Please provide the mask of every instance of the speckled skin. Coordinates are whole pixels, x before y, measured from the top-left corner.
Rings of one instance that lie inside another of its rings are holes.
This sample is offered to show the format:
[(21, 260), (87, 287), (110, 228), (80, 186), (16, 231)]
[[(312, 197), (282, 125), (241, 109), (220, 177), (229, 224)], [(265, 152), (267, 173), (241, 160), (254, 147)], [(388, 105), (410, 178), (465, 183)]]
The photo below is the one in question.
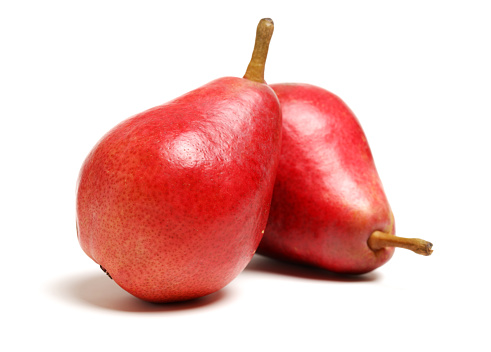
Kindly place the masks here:
[(387, 248), (374, 252), (367, 246), (367, 241), (372, 232), (377, 230), (395, 233), (393, 217), (381, 183), (364, 133), (356, 117), (341, 99), (326, 90), (307, 84), (271, 84), (280, 101), (283, 117), (283, 138), (281, 155), (268, 224), (258, 252), (279, 259), (321, 267), (334, 272), (358, 274), (368, 272), (382, 265), (390, 259), (395, 249)]
[(87, 255), (107, 270), (116, 283), (132, 294), (146, 301), (159, 302), (181, 301), (203, 296), (221, 289), (239, 274), (250, 261), (261, 239), (266, 225), (278, 161), (281, 139), (281, 113), (277, 98), (269, 86), (244, 79), (227, 77), (212, 82), (172, 101), (139, 114), (120, 123), (101, 139), (88, 156), (81, 169), (77, 186), (77, 226), (79, 242)]

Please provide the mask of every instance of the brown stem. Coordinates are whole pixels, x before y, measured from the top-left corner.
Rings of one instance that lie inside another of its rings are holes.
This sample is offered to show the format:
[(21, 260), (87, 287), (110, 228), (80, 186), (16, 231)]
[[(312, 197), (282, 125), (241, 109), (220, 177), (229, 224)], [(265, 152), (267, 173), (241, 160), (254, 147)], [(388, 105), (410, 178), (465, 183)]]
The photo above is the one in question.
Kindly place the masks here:
[(269, 46), (271, 38), (273, 33), (274, 27), (273, 21), (269, 18), (263, 18), (259, 23), (257, 27), (256, 35), (255, 44), (251, 60), (245, 73), (244, 78), (257, 82), (261, 83), (265, 83), (264, 76), (265, 65)]
[(414, 251), (415, 253), (427, 256), (433, 252), (432, 248), (433, 244), (427, 241), (421, 239), (413, 238), (407, 238), (399, 237), (394, 235), (379, 231), (374, 231), (371, 235), (368, 240), (368, 246), (374, 251), (380, 250), (385, 247), (395, 247), (408, 249)]

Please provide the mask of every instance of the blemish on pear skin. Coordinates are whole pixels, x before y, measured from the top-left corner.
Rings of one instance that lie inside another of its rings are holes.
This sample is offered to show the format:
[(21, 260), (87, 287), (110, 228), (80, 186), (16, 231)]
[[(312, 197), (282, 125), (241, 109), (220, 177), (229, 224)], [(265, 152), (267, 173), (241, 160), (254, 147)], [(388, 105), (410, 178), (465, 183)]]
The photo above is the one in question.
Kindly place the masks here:
[(112, 278), (108, 271), (103, 267), (102, 266), (101, 264), (100, 266), (101, 270), (105, 273), (106, 273), (107, 277), (108, 276), (111, 280)]

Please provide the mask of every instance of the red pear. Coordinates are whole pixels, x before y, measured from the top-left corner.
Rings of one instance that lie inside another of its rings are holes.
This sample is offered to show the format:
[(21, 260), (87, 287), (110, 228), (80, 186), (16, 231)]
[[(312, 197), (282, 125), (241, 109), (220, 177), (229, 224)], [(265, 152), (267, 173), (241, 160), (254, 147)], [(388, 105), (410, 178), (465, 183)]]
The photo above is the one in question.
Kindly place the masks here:
[(281, 138), (281, 112), (278, 100), (272, 89), (263, 81), (264, 67), (274, 23), (269, 19), (262, 19), (258, 26), (255, 46), (251, 61), (244, 78), (227, 77), (218, 79), (169, 102), (136, 115), (117, 125), (100, 140), (87, 157), (81, 169), (77, 186), (77, 229), (79, 242), (86, 254), (102, 267), (116, 283), (133, 295), (147, 301), (158, 302), (182, 301), (207, 295), (224, 287), (242, 271), (251, 259), (261, 239), (266, 225), (278, 162)]
[(280, 101), (283, 117), (283, 132), (282, 149), (267, 228), (257, 253), (284, 260), (311, 265), (335, 272), (359, 274), (371, 271), (387, 262), (394, 253), (394, 247), (404, 247), (426, 255), (431, 253), (431, 243), (417, 239), (407, 239), (395, 236), (394, 218), (377, 171), (366, 137), (359, 122), (353, 113), (339, 97), (321, 88), (305, 84), (273, 84), (273, 88)]

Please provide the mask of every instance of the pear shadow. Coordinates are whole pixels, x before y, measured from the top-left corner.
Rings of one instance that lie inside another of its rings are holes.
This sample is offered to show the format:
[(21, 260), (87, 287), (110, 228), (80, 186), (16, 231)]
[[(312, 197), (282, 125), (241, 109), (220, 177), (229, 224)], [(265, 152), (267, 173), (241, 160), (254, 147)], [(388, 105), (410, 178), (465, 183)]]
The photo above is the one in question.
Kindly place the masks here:
[(155, 303), (147, 302), (133, 296), (124, 290), (113, 281), (103, 274), (94, 274), (96, 273), (72, 277), (60, 281), (54, 284), (51, 288), (51, 292), (55, 295), (78, 304), (86, 305), (98, 308), (123, 312), (144, 313), (167, 312), (183, 311), (202, 308), (224, 300), (225, 297), (229, 296), (227, 287), (216, 292), (203, 297), (181, 302), (167, 303)]
[(244, 271), (258, 272), (299, 278), (315, 280), (320, 280), (338, 282), (373, 282), (379, 280), (379, 274), (372, 272), (360, 275), (340, 274), (328, 271), (323, 269), (301, 264), (294, 264), (274, 259), (257, 254), (256, 254)]

